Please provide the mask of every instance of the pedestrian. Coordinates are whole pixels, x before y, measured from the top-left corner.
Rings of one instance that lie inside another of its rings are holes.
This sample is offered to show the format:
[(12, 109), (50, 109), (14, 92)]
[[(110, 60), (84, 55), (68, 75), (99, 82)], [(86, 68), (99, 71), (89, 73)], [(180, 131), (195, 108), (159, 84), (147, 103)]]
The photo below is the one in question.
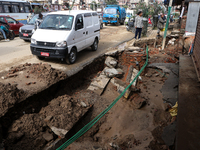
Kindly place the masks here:
[(33, 12), (32, 9), (29, 9), (29, 15), (27, 17), (27, 23), (30, 21), (33, 16)]
[[(143, 19), (142, 15), (143, 15), (142, 11), (140, 11), (137, 13), (137, 17), (135, 19), (135, 29), (136, 27), (135, 35), (135, 39), (137, 39), (137, 35), (139, 40), (140, 40), (141, 36), (141, 34), (143, 26)], [(138, 35), (139, 33), (139, 37)]]
[(164, 26), (164, 24), (166, 21), (164, 19), (164, 14), (162, 12), (161, 14), (158, 21), (157, 28), (158, 26), (157, 36), (160, 36), (160, 31), (163, 30)]
[[(7, 23), (4, 23), (6, 22), (0, 21), (0, 31), (3, 35), (4, 38), (6, 42), (10, 40), (8, 38), (7, 40), (6, 34), (7, 33), (8, 33), (9, 32), (5, 26), (3, 25)], [(6, 33), (5, 33), (5, 32), (6, 32)]]
[(43, 16), (40, 12), (39, 15), (38, 19), (36, 19), (35, 24), (35, 30), (39, 28), (39, 26), (43, 20)]
[(173, 20), (173, 14), (171, 14), (170, 17), (170, 21), (172, 24)]

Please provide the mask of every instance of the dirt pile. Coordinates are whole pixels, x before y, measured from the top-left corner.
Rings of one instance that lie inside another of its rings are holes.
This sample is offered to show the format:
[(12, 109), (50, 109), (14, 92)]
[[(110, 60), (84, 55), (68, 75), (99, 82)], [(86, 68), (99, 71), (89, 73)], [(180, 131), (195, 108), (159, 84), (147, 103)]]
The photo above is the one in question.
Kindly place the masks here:
[[(47, 64), (38, 63), (34, 64), (26, 63), (27, 64), (22, 64), (16, 67), (12, 67), (9, 71), (6, 76), (2, 77), (3, 78), (5, 79), (15, 77), (19, 77), (24, 76), (21, 78), (29, 78), (38, 79), (43, 81), (47, 83), (47, 85), (49, 85), (57, 82), (66, 78), (67, 76), (64, 72), (57, 70), (51, 67), (51, 65)], [(26, 85), (35, 84), (37, 83), (31, 82), (27, 82)]]
[(73, 98), (67, 95), (64, 95), (54, 99), (50, 102), (49, 101), (49, 105), (41, 109), (42, 110), (38, 113), (34, 113), (34, 108), (32, 114), (25, 114), (20, 118), (14, 121), (8, 132), (9, 132), (9, 134), (6, 140), (5, 145), (7, 149), (13, 149), (18, 150), (27, 149), (25, 150), (42, 149), (49, 141), (49, 144), (53, 141), (58, 137), (61, 138), (65, 137), (65, 135), (76, 123), (88, 110), (89, 108), (87, 104), (83, 105), (83, 102)]
[(12, 107), (17, 103), (25, 99), (27, 94), (27, 93), (22, 90), (19, 90), (17, 87), (17, 85), (13, 85), (0, 83), (0, 117), (2, 117), (8, 110), (8, 109)]

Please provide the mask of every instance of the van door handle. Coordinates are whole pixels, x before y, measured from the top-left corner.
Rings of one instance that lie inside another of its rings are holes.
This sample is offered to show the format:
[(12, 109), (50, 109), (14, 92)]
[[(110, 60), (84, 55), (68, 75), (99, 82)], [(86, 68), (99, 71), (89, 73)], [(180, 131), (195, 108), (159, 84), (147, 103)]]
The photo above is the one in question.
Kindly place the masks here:
[(86, 31), (86, 36), (88, 33), (88, 31)]
[(85, 34), (85, 32), (82, 33)]

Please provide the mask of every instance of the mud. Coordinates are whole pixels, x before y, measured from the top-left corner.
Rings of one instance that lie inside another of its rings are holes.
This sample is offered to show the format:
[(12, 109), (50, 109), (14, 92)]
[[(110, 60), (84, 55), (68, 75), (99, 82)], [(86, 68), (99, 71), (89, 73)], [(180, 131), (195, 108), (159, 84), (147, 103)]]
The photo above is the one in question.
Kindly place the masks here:
[[(114, 84), (110, 82), (101, 96), (87, 89), (93, 79), (103, 70), (104, 66), (105, 56), (101, 56), (76, 74), (67, 78), (67, 76), (61, 72), (52, 68), (46, 64), (25, 64), (16, 68), (12, 68), (9, 72), (3, 75), (4, 77), (15, 74), (18, 75), (3, 79), (4, 83), (2, 87), (6, 86), (7, 82), (17, 82), (18, 85), (8, 85), (15, 87), (18, 94), (19, 98), (13, 101), (19, 102), (14, 107), (10, 108), (4, 113), (0, 119), (1, 126), (2, 124), (4, 144), (7, 150), (15, 149), (17, 150), (25, 149), (30, 150), (35, 149), (39, 150), (53, 145), (56, 140), (61, 139), (59, 143), (55, 144), (51, 149), (55, 149), (61, 145), (106, 108), (119, 94)], [(164, 150), (168, 148), (162, 140), (161, 135), (163, 130), (170, 122), (171, 118), (162, 99), (163, 97), (160, 91), (167, 77), (163, 75), (162, 70), (157, 70), (147, 67), (141, 75), (141, 80), (137, 80), (136, 91), (132, 92), (129, 99), (121, 98), (111, 110), (104, 116), (86, 133), (67, 148), (75, 150), (86, 149), (91, 150), (99, 148), (107, 150), (123, 149), (126, 150), (132, 149), (143, 150), (157, 149)], [(118, 80), (126, 81), (127, 73), (130, 65), (139, 70), (144, 64), (146, 57), (144, 51), (136, 54), (123, 52), (115, 56), (118, 61), (118, 67), (122, 69), (126, 74)], [(152, 49), (152, 53), (154, 50), (158, 54), (150, 54), (150, 62), (160, 62), (172, 56), (162, 54), (158, 49)], [(145, 100), (146, 104), (141, 107), (136, 107), (135, 102), (138, 97)], [(36, 90), (39, 83), (44, 84), (45, 90), (41, 88), (39, 92)], [(30, 93), (37, 93), (38, 93), (30, 96)], [(16, 96), (11, 95), (11, 99)], [(25, 94), (25, 100), (22, 99)], [(30, 82), (32, 84), (25, 84)], [(24, 90), (19, 90), (20, 88)]]
[[(61, 72), (52, 68), (48, 65), (44, 64), (28, 64), (20, 66), (9, 71), (9, 74), (16, 74), (22, 71), (31, 72), (28, 76), (31, 79), (38, 79), (45, 78), (45, 82), (52, 85), (46, 87), (46, 89), (39, 92), (37, 94), (31, 95), (33, 91), (31, 89), (29, 94), (26, 88), (26, 93), (22, 90), (18, 90), (17, 85), (5, 85), (1, 83), (1, 92), (6, 94), (1, 95), (3, 101), (12, 103), (16, 102), (15, 106), (7, 108), (7, 109), (0, 119), (0, 124), (2, 125), (3, 135), (4, 142), (6, 149), (41, 149), (52, 142), (57, 138), (62, 138), (66, 135), (60, 135), (52, 132), (52, 127), (64, 130), (68, 132), (79, 120), (88, 110), (92, 105), (79, 98), (74, 99), (71, 95), (82, 89), (87, 87), (89, 82), (98, 71), (102, 69), (104, 58), (99, 58), (91, 64), (87, 66), (81, 71), (75, 75), (62, 81), (66, 76)], [(52, 137), (50, 141), (46, 141), (44, 134), (48, 137)], [(3, 79), (9, 81), (14, 79), (16, 77)], [(44, 69), (42, 75), (39, 71), (42, 67)], [(84, 102), (84, 107), (82, 106), (82, 102)], [(30, 86), (29, 84), (24, 86)], [(34, 72), (31, 71), (37, 70)], [(44, 70), (48, 70), (45, 72)]]
[(15, 105), (17, 103), (24, 100), (26, 97), (27, 93), (22, 90), (18, 89), (17, 86), (17, 85), (6, 84), (0, 83), (0, 117), (2, 117), (8, 110), (9, 109)]
[[(44, 148), (47, 143), (51, 142), (57, 138), (66, 137), (64, 136), (66, 135), (62, 133), (68, 132), (75, 124), (88, 110), (89, 106), (86, 106), (85, 108), (81, 106), (80, 102), (82, 102), (78, 99), (74, 99), (68, 95), (64, 95), (54, 99), (50, 101), (48, 106), (42, 108), (39, 113), (34, 113), (34, 108), (32, 108), (32, 114), (25, 114), (21, 117), (13, 122), (13, 123), (9, 129), (8, 133), (8, 137), (6, 139), (5, 145), (7, 149), (12, 149), (19, 150), (24, 149), (31, 150), (36, 149), (40, 149)], [(62, 132), (57, 129), (62, 129), (63, 131)], [(47, 137), (44, 136), (46, 135)]]
[(1, 74), (2, 75), (0, 81), (1, 82), (5, 84), (7, 84), (8, 83), (17, 85), (17, 88), (22, 89), (25, 91), (28, 91), (29, 95), (36, 93), (44, 89), (49, 86), (58, 82), (58, 81), (66, 79), (67, 77), (66, 73), (63, 72), (55, 69), (50, 66), (49, 64), (36, 63), (34, 64), (27, 63), (14, 67), (10, 68), (10, 70)]

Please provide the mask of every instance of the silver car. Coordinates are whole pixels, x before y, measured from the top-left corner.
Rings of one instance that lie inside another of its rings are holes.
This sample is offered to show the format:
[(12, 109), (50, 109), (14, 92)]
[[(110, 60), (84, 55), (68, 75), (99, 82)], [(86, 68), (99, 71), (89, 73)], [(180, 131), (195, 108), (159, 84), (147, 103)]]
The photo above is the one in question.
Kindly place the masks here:
[[(31, 37), (34, 32), (35, 25), (34, 25), (37, 18), (38, 18), (38, 14), (35, 14), (26, 25), (22, 26), (19, 30), (19, 37), (25, 41), (31, 41)], [(43, 17), (44, 20), (44, 17), (49, 13), (42, 13)]]

